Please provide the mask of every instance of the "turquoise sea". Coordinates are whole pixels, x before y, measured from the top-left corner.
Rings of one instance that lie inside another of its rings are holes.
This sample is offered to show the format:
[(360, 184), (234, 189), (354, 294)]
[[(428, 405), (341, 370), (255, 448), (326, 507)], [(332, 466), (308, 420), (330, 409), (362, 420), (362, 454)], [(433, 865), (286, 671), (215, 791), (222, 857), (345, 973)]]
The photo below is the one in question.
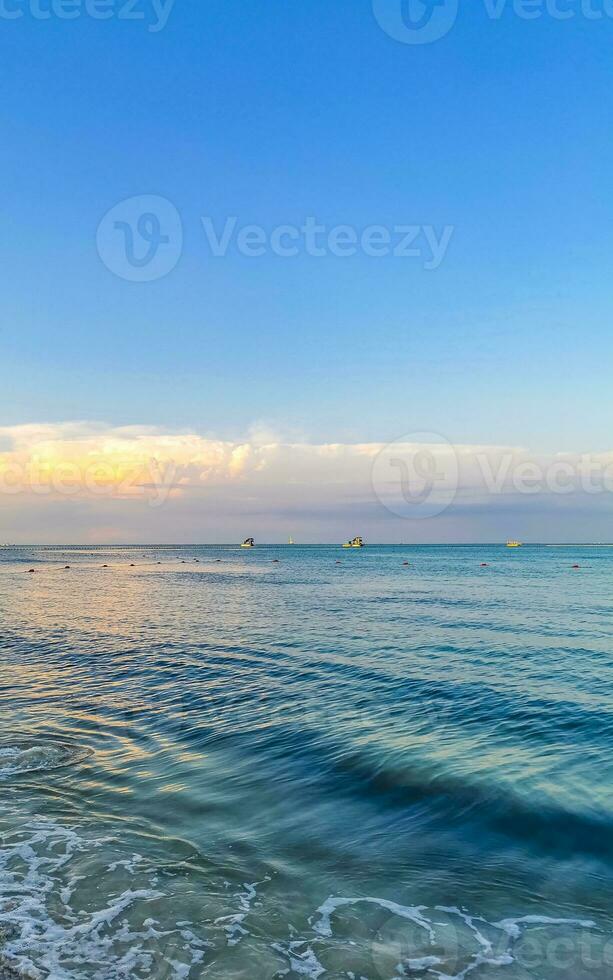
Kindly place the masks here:
[(0, 549), (0, 976), (81, 980), (128, 978), (287, 978), (471, 980), (611, 980), (613, 969), (613, 553), (612, 547), (376, 546), (349, 552), (337, 547), (141, 547)]

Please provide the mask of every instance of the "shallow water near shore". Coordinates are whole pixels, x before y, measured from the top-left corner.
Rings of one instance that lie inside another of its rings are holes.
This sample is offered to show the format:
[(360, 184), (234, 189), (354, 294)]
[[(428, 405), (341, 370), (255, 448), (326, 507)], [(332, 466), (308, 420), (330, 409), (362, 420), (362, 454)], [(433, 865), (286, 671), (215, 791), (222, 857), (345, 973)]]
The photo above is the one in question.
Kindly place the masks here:
[(0, 549), (0, 975), (71, 980), (122, 978), (335, 978), (389, 980), (407, 977), (529, 980), (609, 980), (613, 973), (613, 549), (603, 547), (373, 546), (351, 553), (336, 547), (141, 547)]

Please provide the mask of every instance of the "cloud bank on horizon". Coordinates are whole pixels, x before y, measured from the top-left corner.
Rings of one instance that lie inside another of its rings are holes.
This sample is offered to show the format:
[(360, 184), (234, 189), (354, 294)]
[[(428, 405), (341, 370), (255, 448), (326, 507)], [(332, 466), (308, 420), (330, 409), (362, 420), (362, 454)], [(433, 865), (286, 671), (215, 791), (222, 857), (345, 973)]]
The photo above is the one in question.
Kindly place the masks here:
[(303, 542), (338, 541), (359, 532), (372, 541), (395, 542), (493, 541), (516, 535), (527, 540), (610, 540), (613, 511), (613, 452), (537, 455), (522, 447), (452, 444), (434, 433), (410, 433), (391, 443), (315, 443), (291, 441), (255, 428), (245, 439), (230, 441), (192, 431), (171, 431), (149, 426), (111, 426), (100, 422), (75, 422), (0, 426), (0, 540), (13, 543), (230, 542), (252, 533), (261, 541), (284, 541), (289, 533)]

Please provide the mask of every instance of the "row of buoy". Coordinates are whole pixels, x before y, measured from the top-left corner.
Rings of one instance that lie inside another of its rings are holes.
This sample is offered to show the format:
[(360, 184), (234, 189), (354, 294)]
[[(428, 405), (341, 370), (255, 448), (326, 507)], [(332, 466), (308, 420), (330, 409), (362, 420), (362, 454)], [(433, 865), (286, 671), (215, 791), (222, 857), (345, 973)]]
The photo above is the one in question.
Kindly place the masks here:
[[(481, 568), (485, 568), (490, 567), (488, 562), (482, 562), (480, 565)], [(574, 564), (570, 567), (574, 570), (578, 570), (582, 567), (578, 564)], [(402, 563), (404, 567), (410, 567), (410, 564), (407, 560)], [(32, 568), (28, 569), (28, 574), (35, 573), (36, 569)], [(272, 559), (271, 562), (275, 564), (280, 563), (280, 559)], [(69, 565), (64, 566), (64, 570), (70, 570), (71, 566)], [(335, 563), (337, 565), (343, 564), (339, 558)], [(223, 559), (216, 559), (214, 563), (221, 563)], [(101, 568), (108, 568), (109, 564), (103, 564)], [(137, 566), (132, 562), (129, 567), (133, 568)], [(199, 563), (200, 559), (194, 559), (194, 563)], [(161, 565), (162, 561), (158, 561), (156, 565)], [(182, 560), (182, 564), (186, 564), (186, 560)]]
[[(28, 569), (28, 573), (35, 573), (37, 569), (32, 568)], [(64, 570), (70, 570), (72, 566), (68, 565), (64, 565)], [(106, 568), (104, 569), (111, 567), (107, 564), (102, 564), (100, 568)], [(136, 563), (130, 563), (129, 567), (133, 568), (136, 567)], [(157, 565), (161, 565), (163, 563), (158, 560)], [(221, 559), (216, 559), (216, 562), (221, 562)], [(195, 562), (199, 562), (199, 559), (194, 559)], [(185, 564), (185, 561), (181, 562)]]

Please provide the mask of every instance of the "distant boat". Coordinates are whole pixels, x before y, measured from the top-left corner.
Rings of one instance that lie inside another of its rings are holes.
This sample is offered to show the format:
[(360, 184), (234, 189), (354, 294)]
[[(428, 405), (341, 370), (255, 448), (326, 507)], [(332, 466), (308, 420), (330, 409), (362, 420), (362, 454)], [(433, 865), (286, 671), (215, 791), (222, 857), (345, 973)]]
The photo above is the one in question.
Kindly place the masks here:
[(360, 536), (356, 536), (351, 540), (343, 544), (343, 548), (363, 548), (364, 546), (363, 538)]
[(293, 545), (294, 543), (294, 541), (291, 535), (290, 536), (288, 542), (289, 545)]
[(508, 540), (506, 544), (507, 548), (517, 548), (522, 547), (522, 542), (515, 540)]
[(250, 537), (246, 539), (245, 540), (240, 547), (245, 548), (251, 548), (255, 547), (255, 543), (254, 538)]

